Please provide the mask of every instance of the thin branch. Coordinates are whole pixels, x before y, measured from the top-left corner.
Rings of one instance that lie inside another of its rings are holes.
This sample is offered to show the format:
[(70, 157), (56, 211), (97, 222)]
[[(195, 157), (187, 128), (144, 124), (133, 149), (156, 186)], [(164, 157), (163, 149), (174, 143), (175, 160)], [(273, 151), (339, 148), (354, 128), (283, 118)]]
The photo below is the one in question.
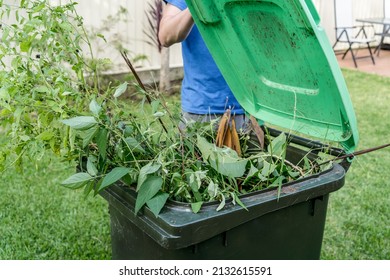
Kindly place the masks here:
[(358, 151), (353, 153), (346, 154), (344, 155), (338, 156), (330, 160), (325, 161), (317, 164), (317, 166), (320, 166), (334, 161), (335, 160), (339, 160), (349, 158), (353, 158), (356, 156), (368, 153), (385, 148), (390, 146), (390, 143), (383, 145)]

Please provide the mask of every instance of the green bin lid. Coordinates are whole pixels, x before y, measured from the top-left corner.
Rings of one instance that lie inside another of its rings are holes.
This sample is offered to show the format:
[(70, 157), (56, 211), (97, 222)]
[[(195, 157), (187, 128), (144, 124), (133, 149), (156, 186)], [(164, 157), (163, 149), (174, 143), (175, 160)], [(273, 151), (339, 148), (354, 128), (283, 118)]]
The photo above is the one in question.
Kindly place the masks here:
[(358, 142), (358, 135), (356, 119), (347, 87), (336, 58), (324, 30), (319, 24), (320, 20), (312, 0), (186, 0), (195, 22), (218, 66), (238, 101), (248, 113), (266, 122), (292, 131), (296, 131), (319, 139), (339, 142), (347, 152), (353, 152)]

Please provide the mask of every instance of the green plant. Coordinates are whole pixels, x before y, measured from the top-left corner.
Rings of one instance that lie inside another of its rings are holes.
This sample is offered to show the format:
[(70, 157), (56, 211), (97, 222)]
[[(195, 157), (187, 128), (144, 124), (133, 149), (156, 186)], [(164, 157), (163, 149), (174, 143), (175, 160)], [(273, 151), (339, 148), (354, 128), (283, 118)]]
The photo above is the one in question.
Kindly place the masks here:
[[(94, 66), (86, 64), (84, 57), (87, 53), (92, 54), (91, 46), (85, 34), (82, 23), (82, 18), (77, 15), (74, 3), (52, 7), (45, 1), (20, 1), (19, 6), (12, 6), (1, 3), (2, 40), (0, 46), (1, 54), (0, 58), (3, 69), (0, 73), (1, 124), (10, 141), (1, 148), (0, 164), (4, 170), (5, 159), (13, 152), (17, 155), (15, 162), (20, 165), (24, 155), (31, 157), (42, 157), (42, 151), (50, 149), (55, 153), (65, 157), (69, 156), (73, 148), (73, 132), (68, 129), (64, 129), (58, 120), (72, 116), (83, 110), (87, 99), (98, 95), (99, 89), (99, 77), (97, 73), (98, 62)], [(91, 79), (95, 82), (90, 86), (85, 75), (86, 71), (92, 73)]]
[[(140, 86), (138, 92), (144, 97), (138, 108), (130, 107), (119, 99), (128, 87), (127, 81), (115, 87), (102, 87), (100, 66), (107, 61), (103, 59), (96, 59), (93, 54), (91, 39), (83, 26), (83, 20), (77, 13), (74, 3), (56, 6), (49, 5), (49, 1), (21, 1), (18, 7), (2, 4), (1, 17), (3, 24), (2, 42), (0, 46), (2, 54), (0, 58), (5, 70), (0, 71), (0, 89), (1, 123), (8, 140), (1, 146), (0, 163), (4, 169), (9, 158), (16, 154), (15, 163), (20, 165), (24, 158), (34, 159), (45, 156), (46, 151), (52, 151), (63, 160), (73, 161), (80, 165), (77, 173), (71, 176), (62, 183), (66, 187), (74, 189), (84, 188), (85, 195), (92, 193), (97, 194), (111, 185), (121, 180), (138, 192), (135, 208), (136, 213), (146, 205), (157, 215), (169, 199), (190, 203), (193, 211), (198, 212), (204, 202), (219, 201), (218, 211), (224, 207), (227, 199), (244, 207), (238, 195), (270, 187), (278, 187), (280, 192), (282, 184), (305, 176), (317, 170), (307, 158), (302, 159), (303, 165), (293, 164), (286, 160), (287, 138), (284, 133), (273, 139), (268, 139), (269, 144), (265, 150), (249, 153), (250, 134), (242, 134), (243, 156), (238, 156), (236, 152), (227, 147), (217, 148), (213, 142), (215, 138), (214, 123), (195, 123), (187, 127), (186, 133), (178, 129), (180, 115), (170, 112), (159, 92), (147, 92)], [(11, 13), (15, 15), (16, 24), (4, 22)]]
[(74, 1), (64, 5), (51, 6), (48, 1), (20, 1), (18, 6), (4, 4), (1, 0), (0, 5), (1, 28), (0, 61), (2, 68), (0, 72), (0, 100), (1, 112), (0, 116), (1, 124), (10, 141), (2, 146), (0, 154), (0, 169), (6, 168), (6, 160), (12, 152), (18, 155), (14, 163), (19, 164), (23, 161), (23, 155), (34, 158), (43, 156), (44, 150), (51, 150), (56, 154), (64, 158), (72, 159), (76, 151), (74, 145), (74, 132), (61, 124), (59, 120), (78, 115), (87, 107), (90, 101), (95, 99), (104, 100), (109, 93), (116, 89), (109, 85), (102, 85), (102, 70), (107, 66), (107, 59), (95, 57), (91, 41), (102, 40), (102, 34), (94, 32), (88, 32), (83, 25), (83, 20), (77, 13)]

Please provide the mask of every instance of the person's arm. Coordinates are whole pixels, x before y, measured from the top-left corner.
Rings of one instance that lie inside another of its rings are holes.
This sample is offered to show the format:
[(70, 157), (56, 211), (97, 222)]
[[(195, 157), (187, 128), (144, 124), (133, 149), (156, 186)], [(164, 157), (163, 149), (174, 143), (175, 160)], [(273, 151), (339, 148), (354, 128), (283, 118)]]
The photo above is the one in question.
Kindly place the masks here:
[(159, 37), (160, 42), (164, 47), (168, 47), (176, 43), (183, 41), (187, 37), (193, 26), (194, 22), (188, 8), (183, 11), (171, 4), (167, 4), (164, 8), (163, 14), (162, 18), (160, 22)]

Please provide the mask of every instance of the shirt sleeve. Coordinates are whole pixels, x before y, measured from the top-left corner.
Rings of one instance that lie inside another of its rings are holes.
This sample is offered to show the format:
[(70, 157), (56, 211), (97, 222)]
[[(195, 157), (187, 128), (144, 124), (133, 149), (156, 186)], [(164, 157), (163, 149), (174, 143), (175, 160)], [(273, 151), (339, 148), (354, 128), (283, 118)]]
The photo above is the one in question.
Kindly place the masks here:
[(185, 0), (164, 0), (165, 3), (168, 3), (175, 6), (181, 10), (183, 10), (187, 8), (187, 4), (186, 4)]

